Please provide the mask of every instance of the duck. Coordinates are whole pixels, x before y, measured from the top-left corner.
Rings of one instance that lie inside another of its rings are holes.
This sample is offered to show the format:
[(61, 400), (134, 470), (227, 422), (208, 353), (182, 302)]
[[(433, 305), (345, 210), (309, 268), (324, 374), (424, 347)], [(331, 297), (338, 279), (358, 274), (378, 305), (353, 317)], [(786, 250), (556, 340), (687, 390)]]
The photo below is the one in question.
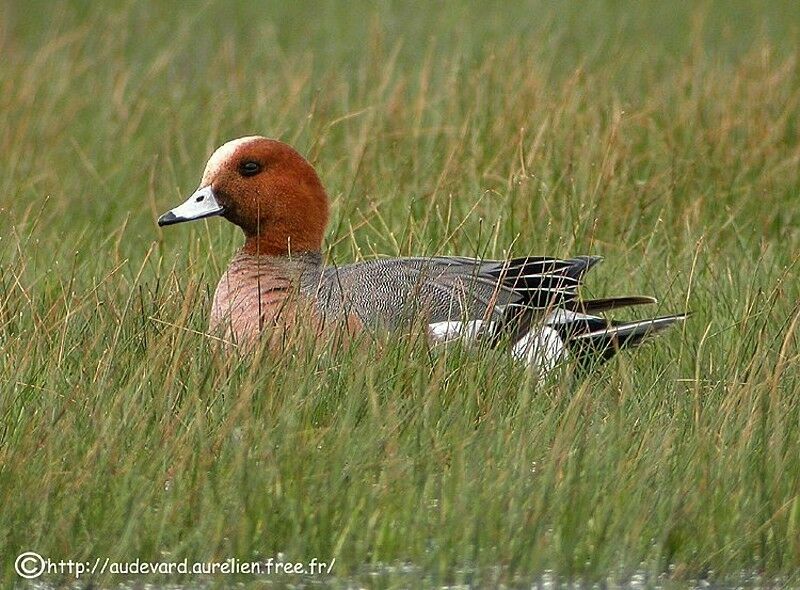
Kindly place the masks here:
[(279, 347), (287, 330), (306, 324), (319, 336), (342, 328), (349, 334), (402, 333), (415, 321), (421, 322), (431, 343), (440, 345), (459, 340), (491, 347), (502, 347), (544, 377), (571, 358), (583, 367), (598, 366), (622, 350), (636, 348), (656, 334), (684, 321), (688, 314), (680, 313), (632, 321), (607, 320), (604, 313), (621, 308), (657, 303), (650, 296), (621, 296), (596, 299), (584, 299), (579, 295), (586, 273), (601, 261), (601, 256), (583, 255), (570, 257), (530, 256), (493, 260), (459, 256), (390, 257), (365, 260), (343, 265), (324, 265), (321, 252), (330, 213), (329, 197), (315, 169), (297, 150), (282, 141), (261, 136), (249, 136), (231, 140), (215, 150), (207, 162), (198, 189), (183, 203), (161, 215), (156, 222), (161, 227), (218, 216), (241, 228), (245, 240), (220, 278), (211, 305), (208, 331), (237, 346), (251, 345), (266, 337), (270, 347)]

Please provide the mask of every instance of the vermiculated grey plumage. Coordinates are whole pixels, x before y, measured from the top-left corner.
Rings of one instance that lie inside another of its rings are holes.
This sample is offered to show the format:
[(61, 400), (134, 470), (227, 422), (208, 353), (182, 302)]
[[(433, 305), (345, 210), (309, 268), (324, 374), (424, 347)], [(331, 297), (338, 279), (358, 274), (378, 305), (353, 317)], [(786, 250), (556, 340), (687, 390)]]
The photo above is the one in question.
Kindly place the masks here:
[(580, 300), (578, 290), (587, 271), (600, 261), (600, 257), (580, 256), (574, 258), (526, 257), (500, 261), (456, 257), (402, 258), (373, 260), (337, 267), (314, 266), (319, 271), (306, 276), (304, 291), (311, 291), (322, 316), (329, 319), (354, 315), (367, 329), (398, 329), (414, 318), (419, 318), (431, 325), (447, 322), (480, 323), (474, 334), (477, 339), (491, 346), (504, 342), (512, 344), (522, 339), (539, 324), (554, 329), (568, 350), (583, 364), (610, 359), (620, 348), (637, 346), (651, 335), (684, 318), (680, 315), (629, 323), (613, 322), (593, 314), (625, 307), (656, 303), (652, 297), (633, 296)]
[(421, 316), (428, 322), (484, 320), (491, 321), (504, 321), (521, 311), (533, 315), (577, 300), (577, 290), (586, 271), (599, 261), (600, 257), (580, 257), (564, 260), (542, 257), (517, 258), (507, 261), (483, 260), (459, 257), (432, 257), (428, 258), (403, 258), (369, 261), (338, 267), (328, 267), (322, 270), (316, 297), (324, 316), (355, 314), (366, 327), (394, 329), (411, 318)]

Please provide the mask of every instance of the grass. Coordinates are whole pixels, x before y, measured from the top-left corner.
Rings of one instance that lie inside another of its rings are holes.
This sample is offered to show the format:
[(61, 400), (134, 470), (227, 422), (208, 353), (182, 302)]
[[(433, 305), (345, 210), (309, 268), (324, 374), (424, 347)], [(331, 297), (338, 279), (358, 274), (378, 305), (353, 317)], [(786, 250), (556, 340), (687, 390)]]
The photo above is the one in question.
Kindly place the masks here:
[[(435, 3), (424, 7), (390, 3), (27, 3), (0, 4), (0, 287), (0, 576), (4, 587), (21, 582), (12, 569), (15, 555), (29, 549), (56, 560), (250, 560), (279, 555), (294, 561), (336, 560), (332, 578), (285, 576), (84, 576), (78, 584), (112, 588), (121, 583), (302, 584), (433, 587), (451, 584), (526, 586), (552, 578), (623, 584), (644, 577), (646, 585), (797, 583), (800, 567), (800, 381), (798, 257), (800, 250), (800, 67), (797, 50), (800, 10), (793, 1), (670, 3)], [(331, 195), (334, 215), (325, 256), (339, 263), (380, 254), (603, 254), (607, 260), (587, 278), (589, 294), (656, 294), (663, 313), (692, 309), (691, 322), (635, 354), (623, 356), (586, 380), (562, 379), (541, 385), (504, 355), (453, 348), (435, 353), (414, 336), (340, 351), (298, 346), (281, 357), (223, 355), (203, 333), (215, 281), (242, 238), (220, 219), (161, 231), (153, 220), (194, 190), (208, 154), (226, 139), (256, 132), (285, 139), (313, 160)], [(50, 585), (71, 584), (69, 575), (48, 575)]]

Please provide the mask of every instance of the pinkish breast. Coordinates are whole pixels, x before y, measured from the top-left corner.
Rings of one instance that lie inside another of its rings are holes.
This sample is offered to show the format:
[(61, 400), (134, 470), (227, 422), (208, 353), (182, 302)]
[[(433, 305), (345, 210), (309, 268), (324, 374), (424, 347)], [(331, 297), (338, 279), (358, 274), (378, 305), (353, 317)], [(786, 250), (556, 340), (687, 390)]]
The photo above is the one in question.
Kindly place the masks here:
[(264, 329), (270, 329), (282, 324), (282, 320), (291, 317), (299, 295), (300, 277), (307, 263), (282, 257), (255, 256), (239, 252), (233, 259), (218, 283), (212, 305), (209, 330), (237, 343), (253, 342)]

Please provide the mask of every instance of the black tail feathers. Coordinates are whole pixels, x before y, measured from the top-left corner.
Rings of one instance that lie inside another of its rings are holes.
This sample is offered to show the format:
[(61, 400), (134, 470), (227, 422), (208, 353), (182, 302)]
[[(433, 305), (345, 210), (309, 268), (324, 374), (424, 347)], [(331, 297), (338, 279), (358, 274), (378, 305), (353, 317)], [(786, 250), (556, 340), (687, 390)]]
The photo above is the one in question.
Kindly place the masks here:
[(653, 336), (686, 319), (689, 314), (678, 314), (627, 322), (615, 322), (599, 317), (575, 313), (571, 318), (549, 323), (550, 327), (556, 330), (570, 353), (576, 358), (581, 365), (588, 368), (597, 366), (610, 359), (620, 350), (639, 346)]

